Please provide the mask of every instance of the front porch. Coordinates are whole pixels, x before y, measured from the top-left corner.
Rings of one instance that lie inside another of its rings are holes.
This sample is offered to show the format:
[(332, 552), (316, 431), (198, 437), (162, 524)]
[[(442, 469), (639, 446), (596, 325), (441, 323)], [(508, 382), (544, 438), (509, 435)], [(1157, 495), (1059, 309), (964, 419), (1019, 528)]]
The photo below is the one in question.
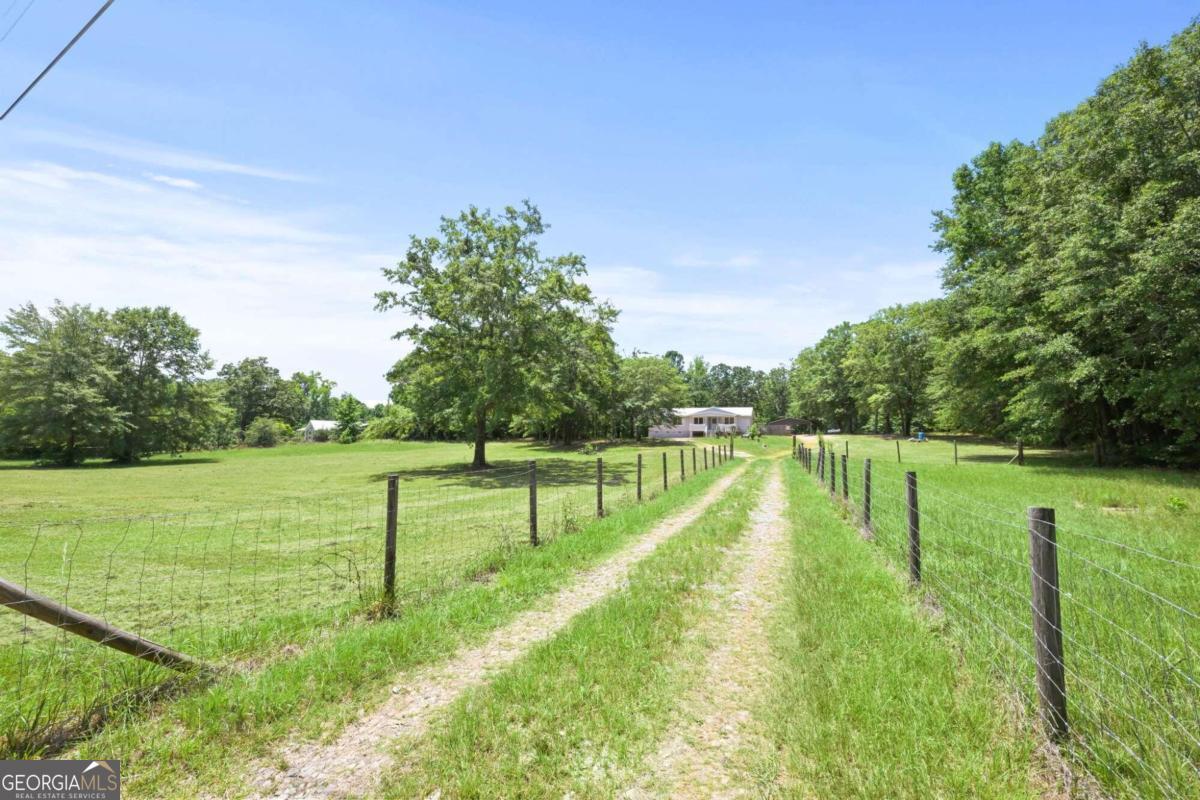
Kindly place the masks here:
[(737, 426), (734, 418), (725, 416), (697, 416), (686, 418), (684, 425), (688, 436), (694, 438), (726, 435), (737, 432)]

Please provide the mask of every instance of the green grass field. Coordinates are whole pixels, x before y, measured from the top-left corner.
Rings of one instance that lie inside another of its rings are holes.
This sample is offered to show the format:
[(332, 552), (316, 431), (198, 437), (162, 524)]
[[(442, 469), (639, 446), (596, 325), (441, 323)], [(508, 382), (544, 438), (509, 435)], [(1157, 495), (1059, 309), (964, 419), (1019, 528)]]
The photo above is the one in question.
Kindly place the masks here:
[[(210, 688), (167, 682), (168, 673), (6, 612), (0, 619), (0, 730), (9, 752), (33, 752), (54, 723), (83, 715), (83, 728), (108, 723), (71, 753), (136, 759), (130, 796), (193, 797), (197, 784), (238, 791), (239, 776), (287, 737), (327, 735), (379, 700), (396, 672), (439, 661), (489, 632), (702, 493), (725, 470), (704, 472), (703, 450), (678, 442), (568, 450), (512, 441), (488, 448), (495, 469), (472, 473), (462, 444), (399, 443), (327, 444), (215, 453), (128, 468), (38, 469), (14, 463), (0, 466), (0, 575), (226, 668)], [(763, 796), (1021, 796), (1062, 790), (1053, 755), (1036, 728), (1026, 507), (1056, 508), (1071, 736), (1060, 746), (1082, 796), (1185, 797), (1200, 794), (1200, 525), (1200, 476), (1157, 469), (1093, 469), (1077, 454), (1028, 449), (1025, 467), (1012, 463), (1015, 449), (981, 442), (943, 440), (897, 443), (876, 437), (831, 435), (824, 443), (847, 457), (849, 502), (835, 501), (794, 462), (786, 462), (793, 561), (789, 590), (773, 623), (775, 676), (753, 718), (768, 746), (737, 756)], [(441, 787), (447, 796), (500, 796), (526, 790), (544, 796), (607, 796), (631, 781), (705, 655), (690, 634), (705, 614), (699, 587), (724, 575), (721, 553), (740, 535), (770, 462), (791, 452), (788, 436), (734, 442), (751, 467), (727, 498), (638, 567), (626, 589), (593, 608), (487, 685), (451, 706), (384, 788), (397, 797)], [(398, 617), (378, 619), (387, 473), (398, 472)], [(918, 473), (924, 582), (907, 592), (904, 472)], [(538, 460), (540, 549), (528, 547), (529, 459)], [(863, 459), (872, 459), (872, 543), (860, 539)], [(596, 457), (604, 458), (604, 519), (596, 521)], [(636, 461), (643, 459), (643, 504), (636, 504)]]
[[(675, 486), (705, 466), (704, 450), (668, 444), (602, 447), (588, 453), (521, 442), (499, 442), (488, 447), (492, 470), (469, 470), (470, 449), (457, 443), (366, 442), (353, 445), (324, 444), (200, 453), (184, 458), (157, 457), (130, 468), (94, 463), (76, 470), (44, 469), (9, 462), (0, 466), (0, 577), (116, 625), (219, 666), (254, 660), (310, 638), (313, 631), (336, 627), (379, 601), (382, 589), (387, 473), (398, 472), (396, 593), (401, 606), (419, 603), (457, 583), (488, 574), (529, 540), (529, 460), (537, 461), (539, 532), (542, 542), (575, 530), (596, 515), (596, 457), (604, 459), (604, 508), (611, 512), (636, 502), (636, 462), (643, 457), (643, 499), (654, 498), (666, 485)], [(93, 710), (141, 702), (150, 689), (161, 686), (165, 672), (8, 611), (0, 617), (0, 734), (12, 750), (21, 751), (66, 717), (88, 717)]]
[(1200, 792), (1200, 562), (1200, 480), (1195, 474), (1156, 469), (1095, 469), (1078, 455), (1027, 450), (1025, 467), (1010, 463), (1014, 449), (963, 443), (955, 466), (952, 441), (901, 442), (898, 464), (895, 442), (873, 437), (828, 437), (825, 442), (841, 455), (849, 444), (850, 507), (861, 522), (863, 459), (872, 459), (873, 529), (878, 546), (900, 570), (905, 569), (907, 540), (904, 471), (913, 470), (918, 475), (923, 587), (970, 659), (990, 665), (1032, 716), (1035, 671), (1030, 607), (1029, 538), (1025, 516), (1028, 506), (1052, 507), (1056, 512), (1068, 705), (1073, 731), (1063, 748), (1110, 792), (1121, 796), (1160, 797), (1194, 796)]

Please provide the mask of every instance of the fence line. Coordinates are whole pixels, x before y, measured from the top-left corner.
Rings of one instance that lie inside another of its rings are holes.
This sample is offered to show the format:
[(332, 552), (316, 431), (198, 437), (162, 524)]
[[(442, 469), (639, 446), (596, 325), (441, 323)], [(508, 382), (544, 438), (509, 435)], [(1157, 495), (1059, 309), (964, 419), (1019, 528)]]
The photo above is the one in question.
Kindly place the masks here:
[[(579, 530), (593, 519), (659, 496), (689, 478), (685, 461), (656, 474), (654, 457), (634, 471), (634, 462), (550, 460), (482, 471), (418, 470), (337, 495), (282, 500), (244, 507), (68, 520), (3, 526), (0, 577), (12, 591), (0, 595), (0, 757), (15, 757), (42, 752), (86, 732), (117, 708), (135, 706), (174, 681), (170, 671), (110, 649), (124, 636), (149, 641), (190, 660), (225, 667), (255, 666), (339, 626), (396, 612), (468, 581), (486, 581), (516, 549), (545, 543)], [(29, 617), (35, 595), (46, 604), (94, 619), (100, 632), (88, 640), (76, 635), (81, 620), (43, 614), (51, 623)], [(718, 467), (715, 450), (704, 468)]]
[[(861, 466), (840, 469), (850, 484), (829, 498), (856, 520), (892, 564), (910, 568), (910, 517), (918, 519), (920, 565), (918, 591), (930, 600), (969, 656), (981, 660), (1009, 689), (1031, 719), (1041, 717), (1075, 769), (1114, 797), (1200, 797), (1200, 584), (1195, 577), (1200, 564), (1182, 559), (1177, 552), (1160, 553), (1148, 542), (1127, 543), (1064, 523), (1041, 511), (1030, 516), (947, 489), (926, 474), (909, 500), (904, 467), (882, 460), (866, 472)], [(1053, 588), (1060, 617), (1035, 602), (1039, 591)], [(801, 470), (808, 474), (814, 454), (801, 442), (794, 454)], [(1055, 702), (1055, 694), (1063, 694), (1062, 719), (1046, 718), (1046, 704)], [(1057, 582), (1037, 562), (1039, 549), (1057, 563)], [(819, 450), (815, 457), (819, 465), (826, 457)], [(819, 466), (813, 478), (824, 482)]]

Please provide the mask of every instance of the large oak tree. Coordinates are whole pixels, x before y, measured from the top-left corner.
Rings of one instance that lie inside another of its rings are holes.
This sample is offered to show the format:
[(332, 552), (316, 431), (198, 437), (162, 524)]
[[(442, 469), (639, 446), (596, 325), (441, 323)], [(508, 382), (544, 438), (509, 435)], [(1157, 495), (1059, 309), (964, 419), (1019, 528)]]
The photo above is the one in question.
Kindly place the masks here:
[(560, 359), (579, 357), (579, 350), (563, 346), (580, 337), (564, 335), (573, 327), (608, 326), (615, 312), (595, 301), (589, 288), (578, 279), (586, 272), (583, 257), (573, 253), (547, 258), (539, 252), (538, 239), (547, 228), (537, 208), (526, 200), (519, 208), (508, 206), (500, 214), (472, 206), (455, 217), (442, 217), (438, 236), (412, 237), (405, 258), (383, 274), (396, 287), (377, 293), (377, 310), (399, 309), (411, 315), (412, 323), (395, 335), (412, 342), (415, 348), (390, 374), (400, 383), (406, 404), (420, 417), (437, 420), (467, 434), (474, 443), (473, 466), (487, 466), (485, 448), (489, 430), (532, 405), (545, 405), (546, 369), (561, 365)]

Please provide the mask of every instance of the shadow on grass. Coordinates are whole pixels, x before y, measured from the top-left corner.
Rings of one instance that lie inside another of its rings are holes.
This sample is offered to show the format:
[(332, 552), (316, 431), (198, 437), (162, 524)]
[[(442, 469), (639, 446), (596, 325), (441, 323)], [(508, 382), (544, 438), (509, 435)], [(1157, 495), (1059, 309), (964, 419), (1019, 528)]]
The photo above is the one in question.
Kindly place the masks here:
[(137, 461), (130, 463), (97, 460), (93, 461), (88, 461), (78, 465), (68, 466), (49, 464), (39, 464), (32, 462), (10, 463), (0, 463), (0, 471), (22, 470), (39, 471), (76, 471), (138, 469), (168, 466), (183, 466), (201, 464), (212, 464), (219, 463), (221, 459), (210, 457), (180, 457)]
[[(483, 489), (523, 487), (529, 485), (529, 473), (526, 460), (495, 460), (488, 469), (474, 469), (467, 465), (446, 465), (398, 471), (401, 483), (424, 479), (431, 479), (450, 485)], [(594, 483), (596, 474), (596, 462), (561, 458), (538, 458), (537, 463), (537, 479), (539, 486), (564, 486)], [(626, 485), (636, 480), (636, 463), (604, 464), (604, 485)], [(650, 481), (654, 475), (661, 479), (661, 463), (654, 465), (655, 459), (647, 459), (644, 468), (644, 480)], [(379, 473), (371, 476), (372, 481), (386, 480), (387, 473)], [(690, 475), (690, 461), (687, 468)]]
[[(524, 448), (533, 459), (492, 459), (486, 469), (477, 469), (468, 464), (441, 465), (397, 471), (401, 482), (431, 479), (447, 485), (484, 489), (524, 487), (529, 483), (528, 460), (537, 461), (537, 478), (539, 486), (575, 486), (595, 483), (596, 461), (607, 450), (620, 447), (638, 447), (648, 451), (643, 460), (643, 481), (648, 483), (661, 480), (663, 467), (662, 456), (674, 451), (686, 452), (690, 449), (719, 443), (714, 440), (691, 442), (646, 439), (636, 443), (632, 440), (591, 443), (591, 451), (586, 458), (554, 457), (554, 454), (584, 455), (579, 444), (567, 446), (544, 443), (527, 443)], [(610, 486), (630, 485), (636, 481), (636, 460), (604, 463), (604, 484)], [(679, 469), (678, 456), (668, 455), (667, 468), (673, 479)], [(386, 481), (387, 471), (369, 476), (370, 483)], [(692, 475), (692, 458), (685, 455), (685, 474)]]

